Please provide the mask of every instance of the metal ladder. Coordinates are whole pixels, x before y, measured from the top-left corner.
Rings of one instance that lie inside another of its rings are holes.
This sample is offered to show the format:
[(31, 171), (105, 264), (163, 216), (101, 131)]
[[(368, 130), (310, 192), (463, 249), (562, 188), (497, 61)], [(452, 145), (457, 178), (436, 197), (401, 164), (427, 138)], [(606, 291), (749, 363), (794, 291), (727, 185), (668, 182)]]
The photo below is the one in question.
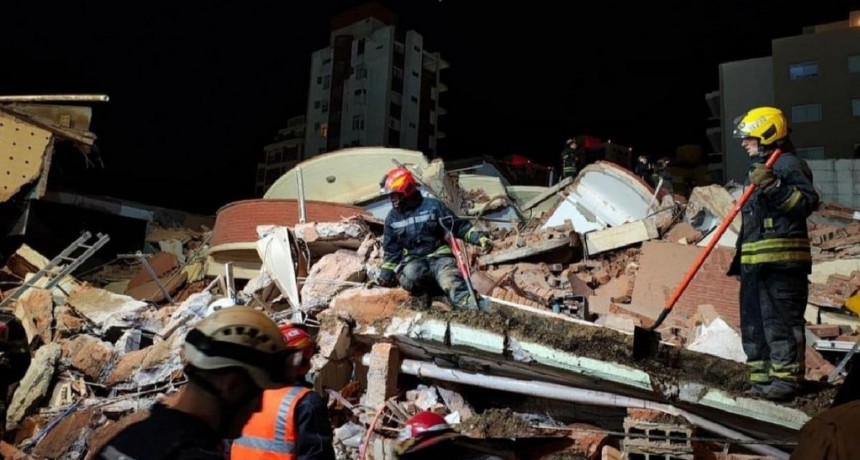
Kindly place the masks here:
[[(6, 304), (18, 299), (27, 289), (34, 286), (41, 278), (50, 273), (57, 267), (62, 267), (46, 285), (45, 289), (51, 290), (65, 277), (86, 261), (89, 257), (109, 241), (109, 236), (101, 233), (96, 234), (97, 240), (93, 243), (89, 245), (85, 244), (92, 236), (89, 231), (85, 231), (81, 236), (47, 264), (33, 276), (16, 289), (12, 294), (0, 303), (0, 308), (4, 307)], [(76, 256), (71, 256), (77, 249), (84, 249), (84, 252)]]

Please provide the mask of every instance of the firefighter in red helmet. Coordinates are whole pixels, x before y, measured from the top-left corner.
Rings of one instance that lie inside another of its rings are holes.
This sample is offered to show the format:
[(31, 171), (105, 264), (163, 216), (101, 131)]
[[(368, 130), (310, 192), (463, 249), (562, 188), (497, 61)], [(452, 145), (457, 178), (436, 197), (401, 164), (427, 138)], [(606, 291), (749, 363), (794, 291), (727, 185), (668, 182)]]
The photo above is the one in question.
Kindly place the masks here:
[(446, 240), (446, 228), (452, 231), (454, 237), (485, 248), (492, 246), (490, 238), (466, 220), (458, 217), (440, 201), (434, 198), (422, 196), (411, 173), (404, 166), (391, 169), (380, 183), (392, 202), (392, 209), (386, 217), (383, 238), (383, 262), (378, 276), (370, 280), (369, 285), (393, 286), (396, 278), (401, 287), (414, 294), (425, 294), (433, 290), (428, 282), (434, 282), (443, 290), (454, 307), (461, 309), (484, 309), (483, 301), (473, 298), (462, 275), (457, 267), (452, 250)]

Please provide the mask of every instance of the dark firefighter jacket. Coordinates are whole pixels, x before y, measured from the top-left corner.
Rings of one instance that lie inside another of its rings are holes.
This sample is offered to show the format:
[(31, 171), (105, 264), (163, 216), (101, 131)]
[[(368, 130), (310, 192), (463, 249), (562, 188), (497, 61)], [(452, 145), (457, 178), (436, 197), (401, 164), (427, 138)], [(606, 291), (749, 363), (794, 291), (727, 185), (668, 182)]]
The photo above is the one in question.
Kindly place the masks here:
[[(24, 376), (30, 364), (31, 358), (28, 346), (25, 330), (19, 319), (9, 311), (0, 311), (0, 390), (5, 389), (5, 386), (18, 381)], [(5, 393), (0, 398), (6, 398)]]
[(735, 257), (729, 271), (730, 275), (740, 274), (740, 266), (757, 266), (764, 264), (786, 267), (811, 267), (810, 241), (808, 235), (806, 219), (819, 205), (819, 196), (812, 184), (812, 174), (806, 162), (799, 158), (792, 152), (783, 152), (772, 168), (778, 183), (766, 192), (757, 188), (742, 209), (743, 214), (741, 232), (738, 238)]
[(451, 229), (455, 237), (476, 245), (482, 234), (473, 227), (469, 221), (459, 218), (439, 200), (427, 197), (421, 197), (421, 202), (416, 206), (406, 210), (394, 208), (389, 212), (384, 225), (383, 246), (384, 253), (382, 270), (392, 272), (402, 262), (421, 257), (451, 254), (451, 249), (446, 240), (446, 228)]

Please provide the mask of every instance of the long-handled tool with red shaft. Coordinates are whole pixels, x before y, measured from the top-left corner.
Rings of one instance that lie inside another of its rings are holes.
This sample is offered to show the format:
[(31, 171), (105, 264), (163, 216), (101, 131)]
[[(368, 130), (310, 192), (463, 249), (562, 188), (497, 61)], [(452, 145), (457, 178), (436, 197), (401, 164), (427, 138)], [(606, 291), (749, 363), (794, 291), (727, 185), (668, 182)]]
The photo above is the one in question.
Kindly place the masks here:
[[(710, 241), (701, 253), (667, 301), (665, 306), (653, 324), (647, 328), (636, 326), (634, 330), (633, 359), (638, 360), (657, 355), (660, 338), (659, 334), (655, 331), (663, 322), (675, 305), (702, 265), (735, 217), (749, 199), (756, 188), (755, 184), (750, 184), (717, 229)], [(777, 149), (770, 156), (765, 165), (771, 169), (781, 154), (781, 150)]]
[[(480, 309), (477, 297), (471, 281), (470, 271), (465, 259), (462, 248), (460, 247), (459, 242), (453, 233), (453, 217), (440, 218), (440, 224), (445, 228), (448, 241), (460, 272), (464, 280), (475, 308)], [(445, 225), (444, 221), (449, 221), (449, 225)]]

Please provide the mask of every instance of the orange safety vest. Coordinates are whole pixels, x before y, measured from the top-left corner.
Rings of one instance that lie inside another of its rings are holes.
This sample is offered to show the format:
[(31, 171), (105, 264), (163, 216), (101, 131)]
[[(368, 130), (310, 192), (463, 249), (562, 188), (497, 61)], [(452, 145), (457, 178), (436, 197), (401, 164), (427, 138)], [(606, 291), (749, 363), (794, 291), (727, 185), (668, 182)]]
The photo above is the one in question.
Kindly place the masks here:
[(296, 458), (295, 451), (298, 438), (294, 425), (294, 412), (297, 404), (311, 389), (299, 386), (290, 386), (273, 390), (267, 390), (263, 393), (262, 410), (253, 415), (243, 429), (242, 436), (233, 441), (231, 449), (231, 459), (238, 460), (292, 460)]

